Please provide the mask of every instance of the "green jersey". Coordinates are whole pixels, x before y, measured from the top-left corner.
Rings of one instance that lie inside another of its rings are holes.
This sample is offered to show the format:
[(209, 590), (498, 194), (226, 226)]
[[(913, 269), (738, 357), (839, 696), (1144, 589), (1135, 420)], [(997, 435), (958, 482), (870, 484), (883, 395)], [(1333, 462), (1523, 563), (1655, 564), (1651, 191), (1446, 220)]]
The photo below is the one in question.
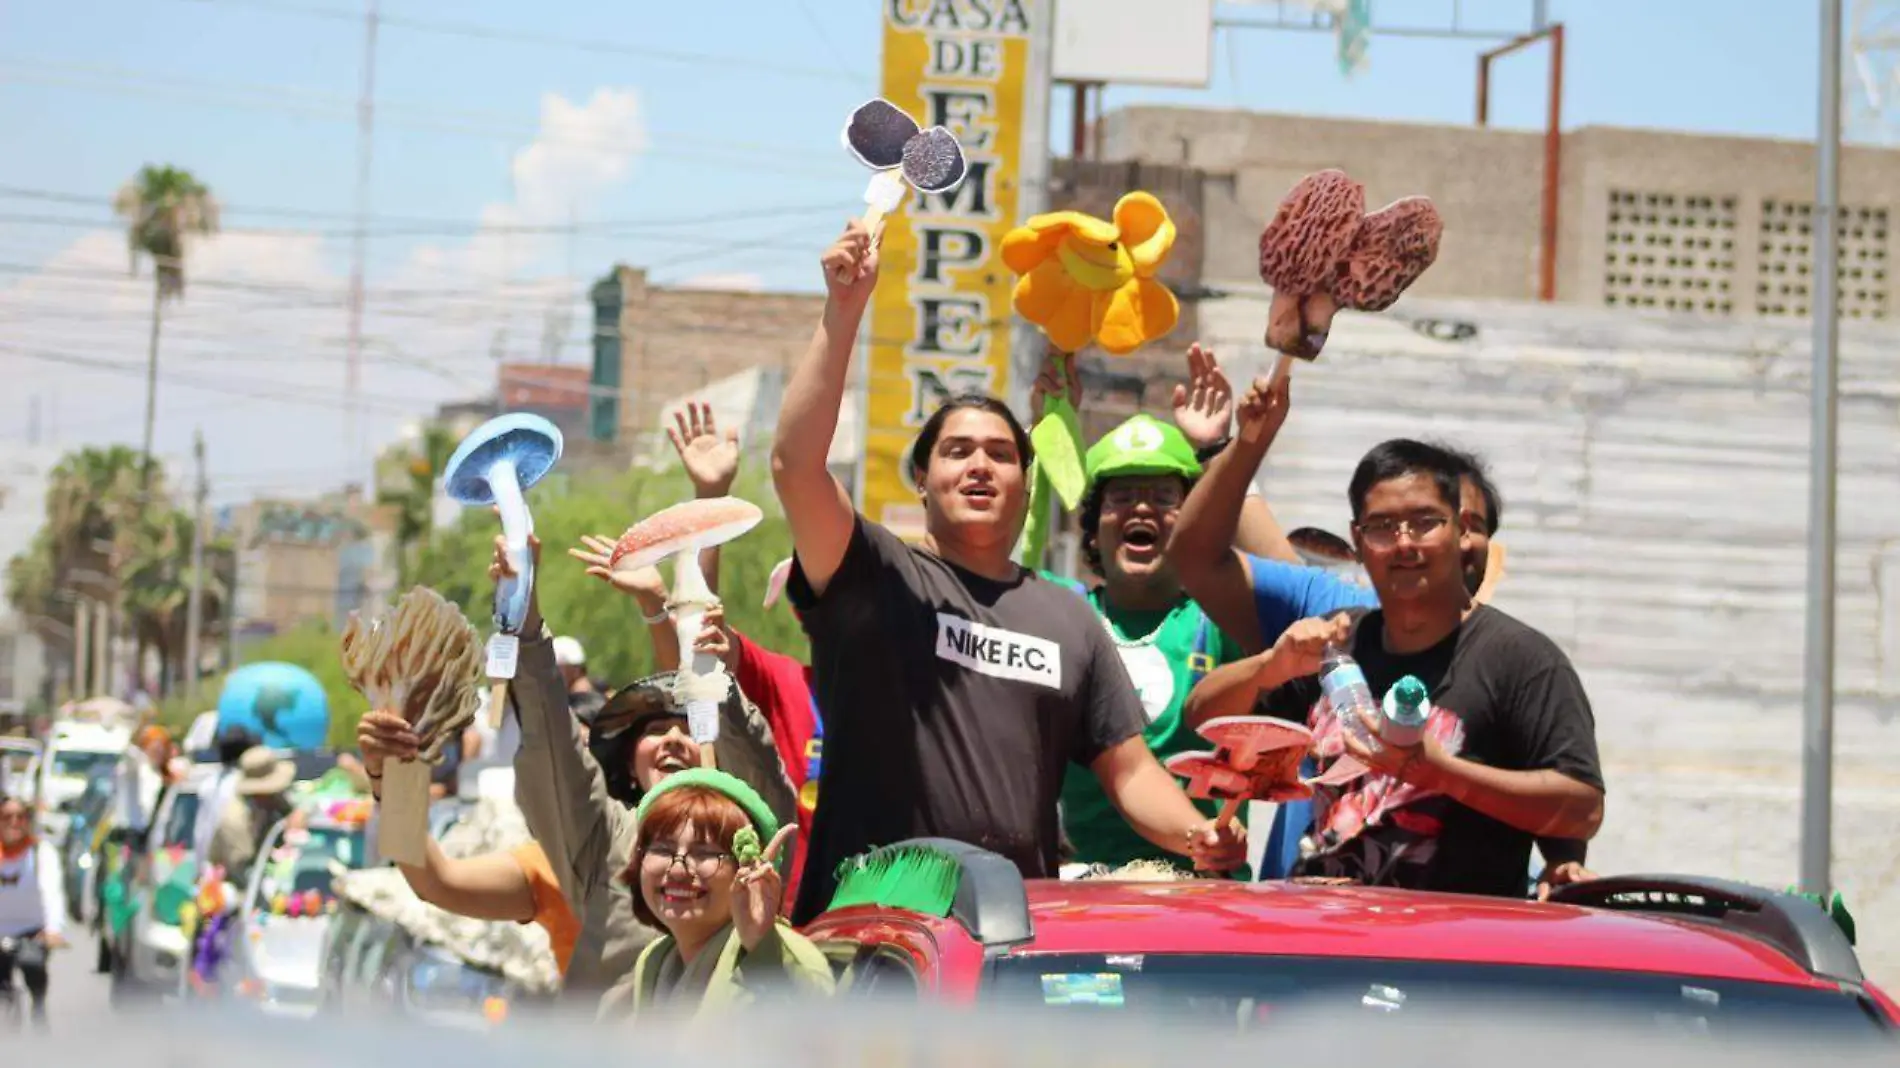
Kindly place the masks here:
[[(1143, 735), (1157, 759), (1164, 760), (1179, 752), (1213, 747), (1182, 721), (1182, 706), (1194, 685), (1216, 667), (1241, 659), (1244, 652), (1206, 617), (1198, 604), (1184, 597), (1170, 609), (1159, 611), (1125, 611), (1106, 606), (1103, 590), (1097, 587), (1086, 596), (1114, 642), (1150, 721)], [(1144, 838), (1126, 823), (1089, 769), (1072, 766), (1067, 770), (1061, 798), (1063, 829), (1078, 862), (1118, 866), (1141, 858), (1177, 862), (1181, 859)], [(1195, 802), (1211, 818), (1219, 814), (1218, 802)]]

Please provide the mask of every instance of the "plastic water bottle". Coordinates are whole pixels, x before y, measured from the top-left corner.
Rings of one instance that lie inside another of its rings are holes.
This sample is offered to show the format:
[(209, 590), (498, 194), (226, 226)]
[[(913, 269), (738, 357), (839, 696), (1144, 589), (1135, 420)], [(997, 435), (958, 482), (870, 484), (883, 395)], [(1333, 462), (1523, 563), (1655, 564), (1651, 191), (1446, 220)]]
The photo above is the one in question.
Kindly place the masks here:
[(1425, 684), (1415, 676), (1407, 675), (1394, 684), (1385, 696), (1379, 734), (1382, 739), (1396, 746), (1405, 747), (1416, 745), (1422, 738), (1429, 715), (1429, 696)]
[(1370, 712), (1376, 715), (1378, 708), (1361, 668), (1341, 646), (1329, 643), (1322, 657), (1320, 679), (1323, 693), (1344, 729), (1375, 752), (1379, 747), (1378, 740), (1363, 714)]

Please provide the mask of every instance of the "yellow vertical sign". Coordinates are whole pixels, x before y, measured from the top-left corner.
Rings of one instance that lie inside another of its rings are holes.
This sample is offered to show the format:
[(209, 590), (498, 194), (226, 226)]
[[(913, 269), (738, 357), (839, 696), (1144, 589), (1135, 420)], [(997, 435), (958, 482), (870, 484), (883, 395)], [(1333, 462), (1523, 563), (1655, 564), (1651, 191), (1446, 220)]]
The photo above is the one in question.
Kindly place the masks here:
[(954, 132), (963, 146), (969, 171), (961, 187), (943, 196), (911, 192), (900, 212), (887, 219), (881, 249), (881, 274), (869, 324), (861, 511), (908, 539), (921, 535), (923, 513), (914, 487), (904, 477), (904, 454), (927, 417), (949, 396), (970, 391), (1009, 396), (1013, 277), (1000, 260), (1000, 245), (1023, 205), (1025, 129), (1042, 125), (1027, 110), (1039, 103), (1029, 90), (1033, 37), (1048, 5), (1032, 0), (884, 0), (883, 96), (927, 127), (942, 125)]

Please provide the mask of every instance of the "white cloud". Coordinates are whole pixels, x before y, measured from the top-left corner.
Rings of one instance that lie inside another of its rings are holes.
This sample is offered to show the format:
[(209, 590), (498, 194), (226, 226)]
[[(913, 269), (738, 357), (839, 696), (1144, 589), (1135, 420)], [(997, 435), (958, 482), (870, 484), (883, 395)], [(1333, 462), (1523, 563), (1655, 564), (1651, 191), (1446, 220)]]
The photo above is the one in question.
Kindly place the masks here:
[(764, 285), (764, 278), (757, 273), (745, 272), (713, 272), (691, 276), (675, 284), (675, 288), (749, 292), (761, 291)]
[[(351, 469), (343, 409), (348, 329), (348, 239), (289, 231), (224, 233), (188, 249), (188, 292), (164, 311), (156, 447), (178, 479), (187, 471), (192, 429), (204, 427), (216, 501), (328, 489), (368, 471)], [(564, 224), (628, 178), (646, 139), (639, 100), (631, 90), (602, 88), (580, 104), (550, 93), (542, 99), (540, 134), (512, 159), (513, 199), (482, 208), (479, 233), (464, 241), (417, 246), (382, 273), (372, 260), (361, 369), (366, 456), (445, 400), (471, 397), (493, 390), (496, 354), (513, 359), (540, 359), (548, 319), (567, 307), (571, 324), (590, 325), (584, 281), (541, 274), (535, 263), (558, 247), (559, 235), (506, 235), (499, 227)], [(140, 441), (152, 287), (149, 264), (129, 277), (123, 235), (105, 228), (83, 234), (28, 275), (0, 277), (0, 365), (8, 368), (7, 388), (0, 391), (0, 434), (22, 439), (29, 397), (40, 397), (43, 429), (60, 445)], [(569, 344), (568, 361), (580, 360), (580, 347)], [(506, 273), (533, 280), (504, 285)]]

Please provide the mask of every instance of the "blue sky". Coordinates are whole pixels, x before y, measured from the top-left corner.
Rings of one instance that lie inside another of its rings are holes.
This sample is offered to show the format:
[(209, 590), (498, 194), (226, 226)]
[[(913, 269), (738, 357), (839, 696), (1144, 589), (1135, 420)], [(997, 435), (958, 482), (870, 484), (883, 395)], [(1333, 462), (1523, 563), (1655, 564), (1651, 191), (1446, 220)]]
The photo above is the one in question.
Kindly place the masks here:
[[(379, 46), (370, 279), (379, 340), (436, 370), (420, 386), (373, 365), (364, 389), (380, 389), (374, 440), (394, 434), (406, 403), (419, 414), (445, 396), (478, 392), (493, 352), (534, 359), (550, 295), (527, 280), (596, 275), (615, 260), (653, 268), (654, 277), (814, 289), (816, 251), (857, 202), (863, 174), (837, 146), (836, 131), (851, 106), (877, 91), (879, 5), (871, 0), (771, 0), (695, 4), (590, 0), (386, 0)], [(15, 0), (0, 7), (0, 188), (68, 194), (73, 202), (0, 195), (0, 322), (42, 349), (23, 377), (28, 392), (58, 396), (56, 429), (60, 444), (136, 436), (137, 395), (120, 373), (62, 368), (52, 356), (81, 349), (115, 361), (143, 360), (140, 290), (99, 263), (112, 232), (104, 199), (143, 162), (170, 162), (195, 170), (227, 203), (226, 228), (314, 229), (288, 255), (267, 242), (229, 261), (230, 278), (270, 278), (274, 303), (243, 309), (245, 329), (234, 335), (213, 291), (191, 296), (166, 372), (272, 382), (303, 345), (327, 345), (312, 390), (334, 383), (341, 279), (346, 275), (356, 159), (354, 103), (362, 66), (361, 6), (348, 0)], [(1787, 0), (1553, 0), (1550, 11), (1570, 28), (1565, 125), (1612, 124), (1795, 138), (1813, 136), (1817, 27), (1814, 4)], [(1375, 37), (1364, 73), (1342, 79), (1325, 35), (1247, 30), (1217, 35), (1214, 82), (1206, 91), (1111, 89), (1109, 107), (1145, 101), (1435, 122), (1471, 121), (1476, 43)], [(343, 458), (327, 445), (306, 469), (259, 455), (282, 447), (285, 405), (263, 397), (227, 412), (215, 392), (168, 384), (162, 394), (161, 445), (176, 453), (197, 421), (247, 459), (222, 462), (227, 492), (275, 490), (274, 470), (298, 485), (332, 479)], [(1494, 123), (1541, 126), (1546, 60), (1539, 48), (1502, 61), (1495, 72)], [(539, 225), (579, 224), (577, 237), (515, 237), (477, 252), (462, 246), (483, 217)], [(1529, 0), (1462, 0), (1466, 24), (1523, 26)], [(1387, 0), (1374, 6), (1380, 21), (1443, 19), (1451, 2)], [(581, 109), (564, 150), (545, 124), (550, 93)], [(296, 416), (332, 445), (338, 410), (305, 402)], [(112, 307), (90, 334), (69, 327), (107, 289)], [(0, 423), (18, 429), (19, 394), (0, 401)], [(505, 277), (521, 288), (491, 302), (478, 293)], [(1221, 4), (1224, 15), (1258, 18), (1274, 9)], [(1064, 101), (1057, 95), (1054, 140), (1066, 144)], [(539, 163), (510, 169), (540, 134)], [(564, 358), (584, 359), (586, 337), (572, 334)], [(79, 265), (30, 274), (63, 256)]]

